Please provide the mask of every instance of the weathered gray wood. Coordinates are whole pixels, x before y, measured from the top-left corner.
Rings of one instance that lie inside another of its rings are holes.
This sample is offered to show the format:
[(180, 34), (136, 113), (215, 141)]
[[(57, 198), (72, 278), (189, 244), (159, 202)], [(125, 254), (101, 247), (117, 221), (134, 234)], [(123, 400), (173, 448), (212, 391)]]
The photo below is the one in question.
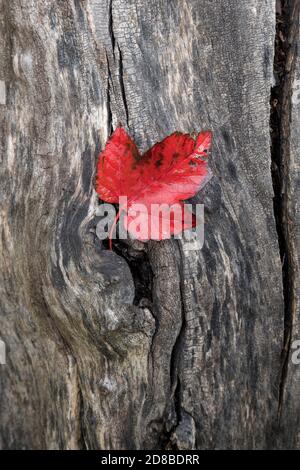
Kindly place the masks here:
[(285, 46), (286, 50), (286, 60), (282, 94), (281, 142), (282, 172), (282, 218), (283, 234), (285, 242), (285, 267), (286, 301), (285, 344), (283, 357), (284, 361), (283, 367), (280, 412), (280, 419), (282, 439), (279, 433), (280, 446), (284, 448), (300, 448), (300, 365), (295, 361), (299, 356), (300, 324), (300, 229), (299, 207), (300, 187), (299, 157), (300, 153), (300, 82), (299, 19), (300, 2), (293, 0), (286, 5), (289, 28), (286, 34)]
[[(281, 265), (273, 207), (269, 124), (275, 29), (275, 1), (202, 0), (140, 1), (130, 0), (0, 0), (1, 30), (0, 81), (5, 83), (5, 92), (0, 94), (1, 130), (1, 315), (0, 336), (7, 345), (7, 364), (0, 367), (0, 448), (180, 448), (269, 448), (282, 446), (282, 435), (278, 425), (279, 390), (282, 376), (281, 355), (284, 338), (284, 310)], [(187, 242), (169, 241), (146, 244), (143, 268), (153, 274), (152, 301), (142, 299), (134, 306), (135, 287), (128, 263), (115, 253), (102, 249), (95, 235), (95, 213), (98, 202), (93, 187), (96, 157), (111, 131), (121, 121), (143, 150), (172, 131), (211, 128), (215, 134), (211, 163), (213, 178), (194, 200), (206, 204), (205, 244), (201, 251), (190, 250)], [(292, 408), (298, 380), (285, 383), (291, 397), (288, 407)], [(293, 145), (295, 157), (299, 146), (295, 123)], [(296, 422), (289, 429), (296, 444)]]

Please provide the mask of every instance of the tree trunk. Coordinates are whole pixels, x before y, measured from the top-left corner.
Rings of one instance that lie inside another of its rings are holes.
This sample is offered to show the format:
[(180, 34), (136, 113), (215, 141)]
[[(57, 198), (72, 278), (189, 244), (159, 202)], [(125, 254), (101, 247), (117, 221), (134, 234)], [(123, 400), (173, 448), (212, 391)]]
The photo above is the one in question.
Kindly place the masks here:
[[(299, 55), (297, 51), (300, 0), (276, 1), (277, 17), (283, 22), (277, 27), (275, 61), (274, 50), (276, 25), (275, 0), (169, 0), (0, 0), (1, 50), (0, 61), (1, 167), (1, 313), (0, 338), (6, 345), (6, 364), (0, 365), (0, 448), (37, 449), (105, 449), (300, 448), (300, 366), (291, 361), (293, 342), (299, 338), (299, 255), (300, 251), (299, 206)], [(97, 197), (94, 188), (95, 163), (100, 150), (120, 122), (143, 150), (174, 131), (213, 130), (213, 148), (210, 164), (213, 177), (193, 201), (205, 203), (205, 241), (202, 250), (191, 250), (187, 241), (172, 240), (145, 243), (140, 251), (120, 245), (110, 252), (95, 236)], [(270, 150), (270, 99), (277, 93), (272, 118), (275, 122)], [(274, 84), (273, 65), (282, 67)]]

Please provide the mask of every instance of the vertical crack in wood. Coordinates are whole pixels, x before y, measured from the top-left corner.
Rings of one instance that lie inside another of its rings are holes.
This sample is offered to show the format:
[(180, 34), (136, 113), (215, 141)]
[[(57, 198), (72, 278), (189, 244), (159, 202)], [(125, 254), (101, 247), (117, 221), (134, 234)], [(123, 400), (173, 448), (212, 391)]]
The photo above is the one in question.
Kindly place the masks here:
[(183, 268), (183, 255), (180, 243), (181, 242), (177, 241), (180, 282), (181, 316), (182, 319), (180, 329), (172, 350), (170, 368), (170, 377), (172, 396), (176, 421), (170, 430), (168, 434), (169, 435), (168, 442), (166, 446), (167, 449), (180, 450), (177, 445), (175, 437), (175, 433), (181, 419), (181, 387), (179, 366), (180, 356), (182, 349), (182, 342), (185, 334), (186, 324), (186, 319), (183, 296), (183, 291), (184, 287), (183, 282), (184, 281), (183, 276), (184, 271)]
[(111, 77), (111, 73), (108, 55), (106, 51), (107, 71), (107, 87), (106, 94), (107, 114), (107, 135), (109, 136), (112, 134), (113, 130), (112, 119), (111, 98), (111, 81), (112, 81)]
[[(124, 111), (125, 115), (126, 124), (129, 125), (129, 113), (126, 95), (124, 78), (123, 55), (120, 46), (118, 42), (114, 31), (113, 8), (113, 0), (110, 0), (108, 10), (108, 30), (111, 42), (112, 54), (112, 67), (110, 67), (110, 63), (108, 54), (106, 53), (108, 68), (109, 81), (108, 88), (109, 97), (108, 100), (108, 105), (111, 109), (110, 88), (111, 84), (115, 84), (116, 88), (120, 88), (117, 90), (117, 94), (119, 97), (119, 101), (116, 95), (116, 99), (119, 105), (123, 104)], [(112, 122), (112, 113), (110, 109), (110, 117)], [(110, 135), (113, 129), (111, 125), (111, 130), (108, 135)], [(118, 113), (118, 110), (115, 111)]]
[(294, 76), (299, 25), (299, 0), (279, 0), (277, 4), (274, 67), (274, 73), (276, 81), (275, 85), (271, 90), (271, 114), (270, 118), (271, 136), (271, 165), (274, 193), (274, 211), (276, 222), (282, 266), (284, 301), (285, 305), (284, 324), (284, 340), (282, 354), (281, 374), (279, 388), (278, 418), (281, 416), (290, 357), (290, 350), (293, 324), (295, 317), (295, 254), (291, 236), (290, 199), (290, 119), (292, 88)]
[(181, 298), (177, 293), (180, 289), (180, 276), (178, 262), (178, 251), (174, 240), (164, 240), (160, 242), (150, 241), (147, 247), (150, 265), (153, 275), (153, 285), (152, 289), (153, 305), (152, 313), (155, 318), (155, 331), (152, 337), (150, 368), (150, 386), (151, 400), (156, 406), (146, 412), (147, 427), (147, 437), (154, 448), (169, 448), (171, 444), (171, 437), (178, 424), (178, 409), (175, 403), (175, 396), (178, 391), (177, 364), (178, 355), (177, 350), (182, 324), (182, 305)]
[(126, 96), (124, 80), (123, 61), (122, 53), (120, 47), (118, 43), (119, 61), (119, 75), (121, 94), (125, 111), (127, 127), (129, 124), (129, 114)]
[(109, 23), (108, 28), (109, 26), (109, 34), (111, 39), (111, 43), (112, 47), (113, 55), (115, 54), (115, 38), (113, 26), (113, 0), (110, 0), (109, 5)]

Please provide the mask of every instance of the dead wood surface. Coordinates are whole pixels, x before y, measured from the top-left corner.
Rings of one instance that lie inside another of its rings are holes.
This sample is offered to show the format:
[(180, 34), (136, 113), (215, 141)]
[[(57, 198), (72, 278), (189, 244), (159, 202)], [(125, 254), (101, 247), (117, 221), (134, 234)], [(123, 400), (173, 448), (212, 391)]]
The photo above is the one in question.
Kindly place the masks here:
[[(7, 365), (0, 365), (0, 448), (67, 449), (146, 449), (259, 448), (300, 447), (299, 396), (300, 367), (285, 361), (287, 368), (283, 370), (282, 351), (289, 330), (285, 326), (284, 282), (274, 212), (270, 141), (270, 95), (272, 86), (275, 30), (275, 0), (169, 0), (9, 0), (0, 0), (0, 86), (1, 171), (0, 336), (7, 348)], [(214, 137), (211, 167), (214, 177), (193, 201), (205, 203), (205, 242), (202, 250), (192, 250), (186, 241), (149, 242), (142, 253), (132, 250), (137, 262), (103, 248), (95, 235), (95, 212), (99, 201), (93, 189), (96, 157), (118, 122), (125, 126), (142, 150), (176, 130), (185, 132), (212, 128)], [(292, 100), (289, 148), (283, 155), (286, 159), (287, 219), (282, 218), (288, 255), (293, 257), (292, 272), (287, 273), (293, 293), (292, 339), (299, 339), (299, 119), (299, 66), (294, 67), (286, 93)]]

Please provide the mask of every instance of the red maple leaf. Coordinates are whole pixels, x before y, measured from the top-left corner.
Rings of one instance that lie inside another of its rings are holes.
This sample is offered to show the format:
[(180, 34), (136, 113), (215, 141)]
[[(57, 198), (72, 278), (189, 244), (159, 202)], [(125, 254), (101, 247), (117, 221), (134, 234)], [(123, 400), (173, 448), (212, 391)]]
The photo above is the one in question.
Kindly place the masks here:
[[(139, 152), (137, 146), (123, 128), (118, 127), (107, 142), (105, 148), (100, 154), (97, 167), (96, 190), (102, 200), (111, 203), (119, 203), (119, 197), (127, 196), (127, 212), (124, 222), (129, 232), (135, 216), (131, 210), (135, 204), (143, 204), (145, 208), (145, 213), (140, 213), (139, 220), (146, 225), (150, 225), (150, 219), (155, 221), (155, 216), (151, 218), (152, 204), (164, 204), (168, 208), (174, 204), (180, 204), (183, 208), (182, 201), (191, 197), (198, 191), (201, 184), (207, 177), (207, 158), (213, 134), (209, 131), (199, 133), (195, 141), (190, 135), (176, 132), (155, 145), (142, 156)], [(182, 217), (178, 220), (176, 214), (171, 217), (169, 236), (196, 225), (192, 215), (182, 223)], [(165, 212), (161, 211), (156, 218), (156, 235), (147, 237), (140, 236), (141, 240), (152, 238), (160, 240), (166, 237), (160, 226)], [(110, 248), (111, 246), (111, 234), (124, 208), (120, 206), (119, 211), (110, 232)], [(165, 213), (169, 220), (169, 213), (166, 209)]]

